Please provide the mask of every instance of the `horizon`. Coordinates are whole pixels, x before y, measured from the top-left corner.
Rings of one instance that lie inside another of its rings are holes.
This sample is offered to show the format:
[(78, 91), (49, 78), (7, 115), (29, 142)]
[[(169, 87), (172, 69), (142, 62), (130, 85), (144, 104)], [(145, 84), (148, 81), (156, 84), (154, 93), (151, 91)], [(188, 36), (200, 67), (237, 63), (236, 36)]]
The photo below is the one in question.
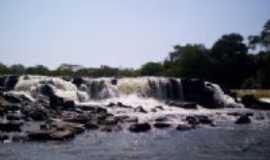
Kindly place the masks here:
[(0, 6), (1, 10), (0, 19), (1, 24), (0, 29), (0, 55), (1, 63), (8, 65), (17, 64), (22, 64), (26, 66), (33, 66), (39, 64), (47, 66), (52, 70), (64, 63), (80, 65), (87, 67), (98, 67), (101, 65), (107, 65), (112, 67), (133, 68), (137, 68), (143, 64), (150, 61), (156, 61), (161, 62), (173, 48), (176, 44), (199, 43), (203, 44), (208, 48), (212, 46), (214, 42), (224, 34), (233, 33), (239, 33), (246, 38), (249, 35), (260, 33), (262, 27), (269, 17), (270, 2), (266, 0), (255, 1), (249, 0), (241, 0), (237, 1), (229, 0), (223, 0), (218, 2), (211, 0), (200, 2), (194, 0), (190, 1), (183, 1), (171, 0), (170, 3), (162, 1), (113, 1), (61, 1), (22, 1), (14, 0), (16, 1), (1, 1)]

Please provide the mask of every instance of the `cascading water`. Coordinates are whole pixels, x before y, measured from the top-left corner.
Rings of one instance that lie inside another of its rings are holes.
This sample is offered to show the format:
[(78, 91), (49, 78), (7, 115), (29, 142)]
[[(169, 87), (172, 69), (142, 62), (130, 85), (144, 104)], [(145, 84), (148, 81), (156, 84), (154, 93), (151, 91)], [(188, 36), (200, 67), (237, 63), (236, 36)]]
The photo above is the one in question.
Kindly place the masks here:
[(121, 78), (117, 79), (113, 78), (81, 78), (81, 82), (77, 84), (71, 81), (67, 81), (61, 78), (41, 76), (20, 76), (12, 92), (23, 93), (35, 99), (41, 93), (40, 88), (45, 85), (49, 85), (54, 91), (57, 96), (62, 97), (66, 99), (73, 100), (79, 103), (79, 102), (102, 101), (107, 99), (128, 97), (129, 96), (135, 97), (143, 99), (152, 98), (161, 101), (165, 101), (169, 100), (176, 101), (194, 101), (200, 103), (201, 97), (206, 97), (203, 100), (208, 98), (216, 102), (217, 105), (224, 107), (236, 104), (232, 98), (226, 95), (218, 85), (208, 82), (188, 80), (184, 80), (184, 85), (181, 79), (174, 78), (156, 77)]

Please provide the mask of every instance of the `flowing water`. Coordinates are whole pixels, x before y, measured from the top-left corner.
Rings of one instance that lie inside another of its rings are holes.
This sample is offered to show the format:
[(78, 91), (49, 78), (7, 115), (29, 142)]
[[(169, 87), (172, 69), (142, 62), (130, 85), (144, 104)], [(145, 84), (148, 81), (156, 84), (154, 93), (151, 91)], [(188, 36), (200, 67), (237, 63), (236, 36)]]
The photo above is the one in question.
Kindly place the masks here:
[[(217, 123), (217, 127), (205, 127), (183, 132), (175, 130), (175, 127), (163, 130), (153, 129), (149, 132), (145, 133), (135, 134), (129, 132), (125, 129), (121, 131), (117, 132), (106, 133), (98, 131), (88, 131), (72, 140), (65, 142), (54, 142), (34, 143), (30, 142), (22, 143), (9, 143), (0, 145), (0, 159), (7, 160), (71, 160), (76, 159), (107, 160), (126, 159), (130, 160), (137, 159), (160, 160), (170, 159), (175, 160), (183, 159), (187, 160), (202, 159), (212, 160), (221, 159), (236, 160), (244, 159), (251, 160), (255, 159), (262, 160), (270, 160), (270, 113), (261, 111), (251, 111), (256, 114), (252, 117), (252, 124), (246, 125), (234, 125), (236, 117), (226, 114), (233, 112), (251, 112), (240, 104), (235, 102), (232, 98), (225, 94), (219, 86), (210, 82), (196, 83), (197, 88), (202, 88), (211, 92), (215, 101), (215, 105), (220, 105), (221, 109), (209, 109), (199, 106), (197, 110), (184, 109), (172, 105), (168, 105), (167, 101), (173, 101), (178, 102), (185, 101), (191, 96), (187, 93), (195, 91), (186, 81), (174, 78), (154, 77), (126, 78), (115, 79), (113, 78), (85, 78), (77, 83), (57, 78), (38, 76), (21, 76), (14, 89), (8, 92), (12, 94), (22, 94), (34, 101), (41, 96), (41, 86), (48, 85), (53, 88), (55, 94), (68, 100), (74, 100), (77, 104), (86, 105), (93, 104), (95, 105), (106, 106), (110, 103), (116, 104), (120, 102), (125, 105), (134, 108), (141, 106), (148, 113), (136, 113), (133, 109), (123, 108), (108, 108), (108, 111), (116, 115), (126, 115), (139, 117), (139, 121), (144, 121), (151, 122), (160, 117), (169, 117), (169, 122), (176, 125), (182, 122), (182, 115), (202, 114), (207, 115)], [(197, 99), (196, 95), (191, 94), (193, 99)]]

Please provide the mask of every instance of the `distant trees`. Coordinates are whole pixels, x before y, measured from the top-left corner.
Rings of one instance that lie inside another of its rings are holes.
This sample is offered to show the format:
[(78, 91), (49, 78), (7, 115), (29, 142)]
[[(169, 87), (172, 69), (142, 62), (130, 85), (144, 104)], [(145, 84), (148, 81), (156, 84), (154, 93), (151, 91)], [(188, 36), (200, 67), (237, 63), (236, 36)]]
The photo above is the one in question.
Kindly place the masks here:
[(140, 69), (140, 73), (141, 75), (150, 76), (157, 76), (162, 74), (163, 68), (162, 64), (161, 63), (153, 62), (149, 62), (143, 65), (142, 66)]
[(67, 65), (60, 67), (55, 70), (49, 70), (46, 66), (40, 65), (29, 67), (25, 67), (19, 63), (8, 67), (0, 62), (0, 75), (5, 74), (35, 74), (57, 76), (78, 76), (101, 77), (121, 77), (126, 76), (130, 77), (141, 76), (167, 76), (176, 77), (197, 78), (215, 82), (218, 83), (227, 88), (270, 88), (270, 20), (268, 20), (263, 27), (261, 32), (257, 35), (248, 36), (248, 44), (245, 44), (244, 37), (239, 34), (235, 33), (226, 34), (222, 36), (215, 42), (211, 48), (207, 48), (201, 44), (196, 44), (176, 45), (163, 62), (149, 62), (142, 65), (139, 69), (117, 68), (104, 65), (97, 68), (85, 68), (75, 65)]

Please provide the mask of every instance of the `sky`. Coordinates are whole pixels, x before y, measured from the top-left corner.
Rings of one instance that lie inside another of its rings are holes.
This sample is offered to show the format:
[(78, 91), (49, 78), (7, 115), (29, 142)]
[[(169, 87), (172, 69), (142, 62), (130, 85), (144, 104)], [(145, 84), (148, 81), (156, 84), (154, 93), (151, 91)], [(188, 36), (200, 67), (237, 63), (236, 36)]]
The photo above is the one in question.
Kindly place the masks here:
[(132, 67), (136, 68), (149, 61), (162, 61), (172, 50), (174, 45), (179, 44), (183, 45), (187, 43), (200, 43), (205, 44), (208, 48), (212, 46), (214, 42), (224, 34), (235, 32), (246, 36), (259, 33), (267, 20), (270, 19), (270, 0), (38, 0), (0, 0), (0, 62), (8, 65), (20, 63), (29, 66), (40, 64), (45, 65), (51, 68), (55, 68), (64, 63), (78, 64), (88, 67), (96, 67), (103, 64), (115, 67)]

